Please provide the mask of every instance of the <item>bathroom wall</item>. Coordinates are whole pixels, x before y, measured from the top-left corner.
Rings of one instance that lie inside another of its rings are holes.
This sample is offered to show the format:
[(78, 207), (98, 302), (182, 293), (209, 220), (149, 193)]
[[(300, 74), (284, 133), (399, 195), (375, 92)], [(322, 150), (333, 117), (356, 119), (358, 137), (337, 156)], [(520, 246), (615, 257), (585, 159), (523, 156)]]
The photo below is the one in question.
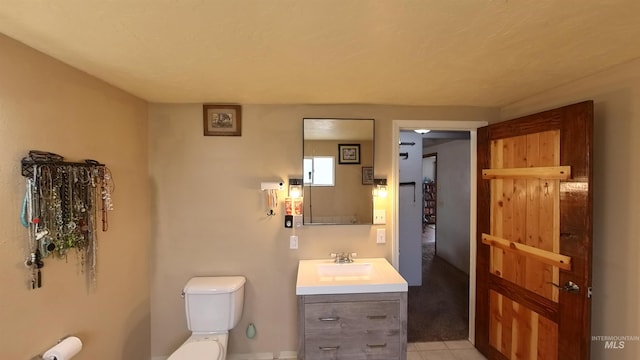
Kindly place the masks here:
[[(391, 186), (390, 196), (394, 196), (393, 184), (397, 181), (391, 171), (391, 152), (393, 148), (391, 127), (393, 119), (469, 120), (488, 121), (498, 116), (494, 109), (462, 107), (407, 107), (360, 105), (242, 105), (243, 128), (241, 137), (206, 137), (202, 135), (202, 104), (151, 104), (150, 109), (150, 168), (152, 179), (152, 260), (153, 272), (151, 296), (152, 356), (160, 358), (167, 356), (188, 337), (180, 293), (188, 278), (198, 275), (245, 275), (247, 279), (244, 315), (238, 327), (230, 332), (230, 353), (277, 353), (283, 350), (296, 350), (296, 308), (295, 285), (298, 259), (328, 257), (331, 251), (356, 251), (360, 257), (391, 257), (391, 201), (387, 201), (387, 225), (316, 225), (293, 230), (283, 228), (282, 205), (277, 216), (267, 217), (264, 196), (260, 190), (260, 181), (286, 180), (289, 176), (302, 173), (302, 118), (307, 117), (376, 118), (375, 177), (387, 177)], [(381, 227), (387, 229), (387, 244), (377, 245), (375, 239), (376, 229)], [(257, 327), (257, 335), (253, 340), (246, 339), (245, 330), (250, 321)], [(293, 234), (299, 235), (299, 250), (289, 250), (289, 237)]]
[(636, 360), (640, 351), (640, 310), (637, 303), (640, 298), (640, 284), (638, 277), (640, 266), (638, 259), (640, 252), (640, 188), (637, 183), (640, 176), (640, 143), (638, 139), (640, 132), (640, 60), (636, 60), (524, 100), (502, 108), (501, 119), (507, 119), (585, 100), (594, 100), (595, 112), (593, 149), (594, 189), (593, 287), (592, 316), (592, 336), (636, 336), (636, 341), (626, 341), (623, 349), (605, 349), (605, 341), (592, 341), (592, 359)]
[[(74, 359), (116, 359), (131, 360), (148, 359), (150, 355), (149, 300), (149, 266), (150, 260), (148, 162), (147, 141), (147, 103), (0, 34), (0, 146), (0, 288), (0, 359), (29, 359), (56, 344), (61, 337), (72, 334), (79, 336), (84, 343), (84, 350)], [(82, 272), (81, 259), (73, 252), (65, 259), (45, 259), (42, 288), (33, 290), (28, 287), (30, 273), (23, 264), (27, 254), (27, 230), (20, 225), (19, 218), (26, 180), (20, 175), (20, 160), (33, 149), (55, 152), (75, 161), (91, 158), (105, 163), (112, 171), (116, 186), (113, 196), (115, 210), (109, 214), (109, 232), (99, 233), (97, 289), (89, 291), (86, 274)]]

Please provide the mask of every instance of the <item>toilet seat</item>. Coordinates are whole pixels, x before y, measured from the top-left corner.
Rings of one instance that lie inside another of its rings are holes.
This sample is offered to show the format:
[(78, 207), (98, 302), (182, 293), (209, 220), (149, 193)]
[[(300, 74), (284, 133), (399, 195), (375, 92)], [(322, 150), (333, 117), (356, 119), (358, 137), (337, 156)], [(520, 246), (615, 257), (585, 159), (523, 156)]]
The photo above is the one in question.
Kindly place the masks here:
[(167, 360), (220, 360), (224, 359), (224, 355), (223, 346), (215, 339), (204, 339), (192, 341), (188, 341), (175, 351)]

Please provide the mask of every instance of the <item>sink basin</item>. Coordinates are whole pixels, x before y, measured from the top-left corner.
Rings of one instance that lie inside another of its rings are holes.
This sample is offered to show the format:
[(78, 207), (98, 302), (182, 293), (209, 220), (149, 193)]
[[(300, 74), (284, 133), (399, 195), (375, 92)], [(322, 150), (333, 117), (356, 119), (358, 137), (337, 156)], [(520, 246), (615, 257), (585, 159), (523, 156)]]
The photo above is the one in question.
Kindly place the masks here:
[(296, 295), (329, 294), (343, 294), (389, 292), (407, 292), (408, 284), (390, 263), (385, 258), (360, 258), (351, 263), (336, 263), (329, 259), (307, 260), (299, 260), (296, 288)]
[(353, 277), (366, 276), (370, 275), (373, 267), (371, 263), (363, 262), (354, 262), (352, 263), (321, 263), (316, 265), (317, 273), (322, 277), (342, 277), (349, 278)]

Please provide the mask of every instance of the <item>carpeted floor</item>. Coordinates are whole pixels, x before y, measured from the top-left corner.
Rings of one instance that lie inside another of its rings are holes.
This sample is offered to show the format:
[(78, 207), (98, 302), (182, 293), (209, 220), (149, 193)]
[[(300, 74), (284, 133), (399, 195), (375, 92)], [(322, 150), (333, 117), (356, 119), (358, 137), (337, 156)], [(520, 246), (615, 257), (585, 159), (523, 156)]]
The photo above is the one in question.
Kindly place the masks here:
[(466, 274), (435, 255), (435, 243), (423, 243), (423, 283), (421, 287), (413, 286), (409, 287), (408, 296), (408, 342), (421, 342), (459, 340), (468, 338), (468, 296), (469, 280)]

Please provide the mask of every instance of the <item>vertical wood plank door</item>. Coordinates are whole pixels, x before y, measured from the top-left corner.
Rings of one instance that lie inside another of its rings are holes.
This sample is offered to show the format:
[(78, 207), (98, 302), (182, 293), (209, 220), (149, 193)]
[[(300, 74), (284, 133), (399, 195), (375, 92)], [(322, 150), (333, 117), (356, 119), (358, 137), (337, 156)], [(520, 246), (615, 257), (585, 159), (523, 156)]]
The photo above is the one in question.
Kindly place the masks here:
[(533, 360), (573, 360), (589, 358), (592, 219), (592, 164), (593, 102), (589, 101), (483, 127), (478, 130), (478, 230), (476, 324), (476, 347), (490, 359)]

